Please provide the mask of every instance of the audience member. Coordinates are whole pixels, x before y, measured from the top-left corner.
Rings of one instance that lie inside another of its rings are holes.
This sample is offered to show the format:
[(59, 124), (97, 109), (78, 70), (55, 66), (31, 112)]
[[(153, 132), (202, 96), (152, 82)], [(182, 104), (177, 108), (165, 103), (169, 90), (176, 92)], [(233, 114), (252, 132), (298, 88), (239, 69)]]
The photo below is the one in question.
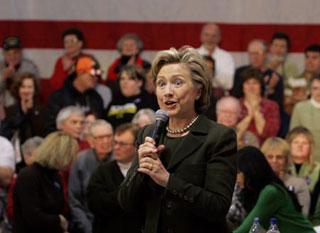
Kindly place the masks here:
[(309, 88), (312, 78), (315, 76), (319, 76), (320, 74), (320, 44), (312, 44), (308, 46), (307, 46), (304, 51), (305, 59), (304, 65), (305, 65), (303, 73), (297, 78), (304, 78), (307, 82)]
[(257, 69), (251, 68), (245, 70), (242, 74), (242, 80), (240, 97), (240, 121), (237, 126), (237, 129), (241, 132), (249, 131), (255, 134), (259, 140), (260, 144), (264, 142), (265, 139), (269, 137), (276, 136), (280, 126), (280, 119), (279, 108), (276, 102), (268, 99), (263, 96), (264, 82), (260, 72)]
[(232, 95), (238, 98), (241, 97), (241, 93), (242, 91), (241, 87), (243, 82), (243, 77), (242, 73), (249, 68), (254, 68), (258, 70), (262, 73), (264, 90), (261, 94), (264, 97), (277, 102), (281, 110), (283, 110), (284, 94), (284, 90), (283, 81), (281, 77), (275, 72), (267, 67), (267, 62), (268, 48), (266, 42), (259, 39), (255, 39), (249, 42), (247, 51), (249, 58), (249, 65), (242, 66), (238, 68), (235, 73), (234, 84), (233, 83)]
[(121, 124), (126, 123), (131, 121), (135, 113), (139, 110), (143, 108), (150, 108), (154, 110), (158, 109), (158, 105), (154, 96), (149, 95), (143, 88), (143, 84), (144, 78), (137, 70), (135, 66), (131, 65), (128, 65), (123, 67), (119, 75), (119, 84), (120, 92), (114, 91), (112, 100), (106, 112), (106, 117), (107, 121), (111, 123), (114, 128)]
[(25, 168), (19, 173), (13, 195), (14, 201), (14, 206), (13, 233), (31, 232), (36, 233), (47, 233), (68, 232), (68, 223), (63, 214), (65, 206), (63, 190), (61, 180), (58, 171), (66, 169), (74, 158), (78, 150), (78, 146), (75, 139), (63, 132), (54, 132), (46, 137), (36, 151), (33, 159), (34, 163), (30, 166)]
[(5, 138), (1, 136), (0, 137), (0, 149), (1, 153), (0, 160), (0, 188), (1, 186), (0, 191), (3, 188), (7, 187), (11, 180), (13, 174), (15, 170), (15, 155), (13, 147), (11, 143)]
[(90, 132), (90, 128), (93, 123), (97, 120), (98, 120), (98, 116), (95, 114), (97, 113), (91, 112), (90, 111), (85, 113), (84, 124), (84, 125), (81, 136), (80, 135), (81, 140), (86, 142), (89, 146)]
[(248, 131), (244, 131), (244, 129), (237, 127), (238, 121), (239, 123), (240, 111), (241, 111), (240, 106), (239, 100), (234, 97), (230, 96), (225, 96), (227, 97), (223, 97), (217, 102), (216, 109), (217, 119), (217, 123), (219, 123), (232, 128), (236, 130), (237, 136), (237, 143), (238, 147), (242, 147), (247, 145), (251, 145), (257, 147), (259, 147), (259, 141), (257, 137), (252, 132)]
[(155, 113), (152, 109), (146, 108), (142, 109), (140, 109), (134, 116), (132, 120), (132, 123), (137, 126), (137, 127), (142, 128), (147, 125), (154, 123), (156, 121), (156, 117)]
[(215, 78), (212, 85), (216, 88), (220, 88), (224, 90), (224, 91), (228, 91), (232, 88), (235, 68), (234, 60), (230, 53), (220, 48), (219, 44), (221, 40), (221, 31), (218, 25), (213, 23), (208, 23), (203, 26), (200, 37), (201, 43), (201, 47), (197, 50), (202, 56), (207, 55), (211, 56), (215, 62)]
[[(35, 136), (28, 139), (22, 144), (21, 148), (23, 159), (25, 162), (26, 166), (31, 166), (33, 163), (33, 159), (35, 152), (36, 148), (42, 143), (43, 139), (43, 138), (36, 136)], [(12, 179), (8, 188), (7, 203), (6, 214), (10, 224), (13, 220), (13, 192), (16, 182), (17, 177), (17, 173), (13, 175)]]
[(0, 137), (0, 149), (1, 153), (0, 160), (0, 220), (1, 218), (0, 225), (0, 231), (4, 232), (11, 227), (10, 223), (8, 220), (8, 213), (6, 212), (7, 202), (7, 191), (10, 186), (9, 186), (15, 170), (15, 155), (13, 147), (11, 143), (5, 138), (1, 136)]
[(98, 166), (100, 164), (104, 161), (109, 161), (111, 158), (113, 135), (113, 130), (110, 124), (103, 120), (97, 120), (89, 127), (89, 140), (91, 148), (80, 152), (76, 160), (72, 166), (69, 178), (69, 203), (71, 211), (73, 224), (73, 231), (79, 233), (92, 233), (92, 228), (93, 216), (88, 208), (86, 195), (87, 193), (87, 187), (92, 174)]
[(284, 183), (287, 188), (295, 193), (298, 199), (299, 203), (302, 207), (302, 211), (305, 216), (308, 216), (310, 204), (310, 195), (309, 191), (308, 186), (305, 179), (295, 176), (291, 175), (288, 170), (288, 167), (290, 163), (289, 157), (290, 153), (290, 148), (288, 144), (284, 139), (277, 137), (271, 137), (266, 140), (263, 144), (261, 150), (265, 155), (267, 160), (273, 171)]
[(142, 230), (142, 216), (138, 213), (130, 212), (121, 208), (117, 199), (117, 192), (121, 183), (126, 175), (133, 159), (136, 157), (136, 149), (134, 144), (137, 133), (137, 129), (133, 124), (127, 123), (121, 125), (116, 128), (114, 139), (114, 160), (110, 162), (105, 162), (101, 164), (93, 174), (90, 180), (88, 188), (88, 203), (90, 209), (94, 215), (93, 233), (113, 232), (114, 233), (140, 233)]
[(298, 78), (296, 79), (289, 79), (288, 83), (288, 87), (291, 89), (288, 91), (286, 91), (285, 96), (285, 100), (284, 104), (285, 106), (285, 110), (291, 117), (293, 109), (298, 102), (308, 99), (309, 93), (309, 89), (307, 81), (303, 78)]
[(5, 95), (0, 97), (4, 99), (3, 100), (4, 106), (7, 107), (11, 105), (15, 102), (10, 92), (11, 86), (16, 76), (17, 75), (23, 73), (32, 73), (35, 77), (39, 78), (39, 71), (36, 65), (30, 60), (24, 57), (23, 54), (21, 42), (19, 37), (14, 36), (10, 36), (5, 38), (3, 42), (3, 54), (4, 60), (0, 61), (0, 88), (5, 90), (3, 94)]
[(63, 84), (65, 80), (70, 74), (74, 72), (75, 64), (78, 58), (83, 55), (82, 50), (84, 43), (84, 36), (81, 30), (74, 28), (68, 28), (63, 32), (61, 37), (63, 44), (64, 50), (64, 54), (58, 58), (55, 64), (54, 70), (52, 75), (50, 79), (51, 90), (52, 92), (63, 87)]
[(91, 57), (85, 56), (87, 57), (80, 57), (77, 62), (75, 72), (71, 73), (65, 82), (64, 87), (58, 90), (52, 94), (49, 98), (46, 114), (46, 131), (47, 133), (55, 131), (55, 120), (58, 112), (63, 108), (67, 106), (74, 105), (80, 106), (85, 111), (91, 111), (97, 113), (100, 119), (102, 115), (103, 109), (103, 101), (99, 94), (94, 90), (96, 84), (96, 80), (97, 76), (101, 74), (97, 61)]
[(68, 134), (77, 140), (79, 140), (81, 135), (84, 128), (84, 120), (85, 116), (83, 111), (80, 107), (74, 106), (69, 106), (60, 110), (58, 114), (56, 119), (56, 123), (57, 129), (62, 131)]
[(243, 178), (240, 186), (243, 187), (243, 200), (245, 209), (249, 213), (239, 228), (234, 231), (236, 233), (248, 233), (255, 217), (259, 217), (260, 223), (264, 229), (268, 229), (270, 217), (275, 217), (277, 220), (279, 229), (283, 232), (295, 232), (314, 233), (312, 225), (300, 211), (300, 206), (296, 198), (295, 194), (287, 190), (283, 183), (271, 168), (262, 152), (256, 148), (248, 146), (239, 150), (237, 155), (238, 169), (239, 175)]
[(137, 69), (149, 69), (151, 65), (150, 64), (150, 63), (142, 59), (141, 55), (140, 55), (143, 49), (143, 43), (141, 39), (140, 39), (138, 35), (130, 33), (124, 35), (118, 40), (117, 45), (117, 49), (120, 54), (120, 57), (115, 60), (110, 66), (108, 69), (107, 77), (107, 81), (110, 85), (111, 84), (118, 78), (120, 72), (124, 66), (129, 65), (133, 65), (137, 67)]
[(20, 146), (29, 138), (35, 136), (42, 136), (44, 133), (44, 110), (43, 106), (39, 102), (39, 94), (40, 94), (38, 81), (36, 77), (31, 73), (21, 73), (14, 81), (12, 87), (12, 93), (16, 100), (14, 105), (10, 106), (6, 110), (7, 115), (1, 125), (0, 134), (11, 140), (15, 148), (17, 168), (19, 170), (26, 165), (21, 154), (21, 150)]
[(271, 43), (269, 49), (268, 67), (279, 74), (283, 79), (283, 81), (285, 89), (291, 88), (290, 87), (288, 81), (298, 76), (299, 75), (299, 71), (297, 65), (291, 61), (290, 60), (288, 56), (290, 48), (291, 48), (291, 42), (290, 38), (287, 33), (281, 32), (275, 32), (272, 36)]
[(153, 78), (151, 69), (147, 69), (149, 70), (146, 70), (145, 81), (144, 89), (151, 95), (155, 95), (155, 87), (156, 89), (155, 84)]
[(312, 133), (308, 129), (301, 126), (297, 126), (290, 131), (287, 136), (287, 140), (290, 146), (290, 158), (292, 162), (292, 166), (289, 167), (289, 171), (290, 171), (292, 175), (304, 178), (308, 184), (309, 190), (312, 193), (315, 186), (320, 176), (320, 163), (316, 162), (312, 152), (314, 148), (314, 139)]
[(307, 100), (297, 103), (294, 108), (293, 111), (290, 124), (290, 130), (298, 126), (303, 126), (307, 128), (313, 134), (314, 142), (315, 140), (314, 146), (313, 155), (316, 161), (320, 162), (320, 126), (319, 122), (320, 116), (320, 76), (318, 75), (313, 78), (310, 82), (311, 82), (310, 93), (311, 91), (311, 98)]

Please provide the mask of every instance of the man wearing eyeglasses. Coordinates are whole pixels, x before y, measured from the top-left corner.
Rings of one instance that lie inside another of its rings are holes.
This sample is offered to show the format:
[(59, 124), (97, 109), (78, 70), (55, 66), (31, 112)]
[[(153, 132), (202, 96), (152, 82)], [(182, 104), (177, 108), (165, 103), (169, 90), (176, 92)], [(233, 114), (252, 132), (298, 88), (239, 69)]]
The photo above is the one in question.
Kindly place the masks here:
[(86, 192), (90, 177), (97, 167), (104, 161), (111, 161), (111, 157), (113, 140), (113, 130), (111, 125), (107, 122), (103, 120), (95, 120), (89, 129), (89, 142), (91, 149), (86, 150), (79, 153), (78, 158), (73, 164), (71, 170), (69, 178), (69, 202), (71, 213), (74, 232), (83, 233), (92, 233), (92, 228), (93, 217), (88, 208), (87, 203)]
[(93, 233), (111, 232), (116, 233), (141, 233), (141, 217), (138, 213), (126, 212), (121, 208), (117, 200), (117, 193), (121, 183), (125, 177), (136, 154), (135, 141), (137, 133), (137, 129), (132, 123), (126, 123), (116, 127), (113, 144), (113, 152), (114, 160), (109, 162), (104, 163), (98, 167), (96, 171), (92, 175), (88, 186), (87, 193), (88, 206), (94, 215)]
[(97, 83), (97, 79), (101, 73), (100, 67), (98, 62), (92, 57), (88, 56), (81, 56), (78, 60), (75, 66), (75, 71), (67, 77), (62, 88), (54, 92), (49, 98), (46, 114), (46, 133), (49, 133), (55, 131), (55, 119), (57, 114), (59, 110), (67, 106), (73, 105), (81, 107), (85, 112), (91, 111), (97, 114), (101, 119), (104, 107), (103, 100), (96, 90), (94, 89)]

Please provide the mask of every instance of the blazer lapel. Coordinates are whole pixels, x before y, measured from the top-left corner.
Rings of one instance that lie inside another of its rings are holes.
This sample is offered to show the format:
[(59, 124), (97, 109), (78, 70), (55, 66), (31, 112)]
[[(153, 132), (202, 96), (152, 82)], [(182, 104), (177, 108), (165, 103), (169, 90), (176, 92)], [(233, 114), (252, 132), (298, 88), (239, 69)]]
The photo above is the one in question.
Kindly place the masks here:
[(208, 119), (204, 116), (200, 115), (198, 119), (190, 129), (190, 131), (188, 135), (182, 140), (175, 153), (173, 154), (171, 159), (168, 165), (167, 169), (170, 170), (176, 165), (186, 158), (187, 157), (194, 153), (195, 150), (200, 147), (203, 143), (203, 141), (196, 135), (199, 134), (203, 135), (208, 133), (208, 129), (207, 124)]
[(197, 148), (201, 146), (203, 142), (201, 142), (198, 138), (191, 134), (190, 133), (187, 137), (182, 140), (176, 151), (172, 156), (167, 169), (170, 170), (176, 165), (179, 163), (187, 157), (191, 155)]

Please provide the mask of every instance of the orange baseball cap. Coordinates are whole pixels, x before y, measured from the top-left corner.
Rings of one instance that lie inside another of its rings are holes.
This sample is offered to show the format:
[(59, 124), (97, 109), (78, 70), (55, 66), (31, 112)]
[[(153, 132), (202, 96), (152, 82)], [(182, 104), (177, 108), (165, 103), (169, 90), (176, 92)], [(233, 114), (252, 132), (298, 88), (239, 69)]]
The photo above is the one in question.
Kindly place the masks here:
[(75, 69), (77, 74), (82, 73), (88, 73), (94, 76), (100, 76), (102, 72), (101, 72), (99, 63), (94, 59), (92, 57), (86, 56), (84, 56), (79, 58), (76, 64), (76, 68)]

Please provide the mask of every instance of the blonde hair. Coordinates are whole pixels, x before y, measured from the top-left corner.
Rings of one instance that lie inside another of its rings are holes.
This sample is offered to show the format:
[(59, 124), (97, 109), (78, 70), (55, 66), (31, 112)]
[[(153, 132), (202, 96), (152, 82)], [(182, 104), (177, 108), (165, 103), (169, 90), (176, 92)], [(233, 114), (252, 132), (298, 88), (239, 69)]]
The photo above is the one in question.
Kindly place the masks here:
[(36, 150), (35, 152), (34, 161), (45, 167), (59, 170), (66, 167), (74, 160), (79, 148), (77, 142), (74, 138), (67, 134), (61, 131), (57, 131), (48, 135)]
[(282, 152), (281, 153), (285, 158), (287, 162), (287, 166), (290, 162), (289, 158), (290, 152), (290, 147), (288, 143), (283, 139), (278, 137), (271, 137), (267, 139), (266, 139), (262, 146), (261, 147), (261, 151), (264, 153), (265, 157), (268, 153), (270, 151), (274, 149), (278, 149)]
[(178, 50), (172, 48), (168, 50), (160, 51), (155, 58), (152, 64), (152, 74), (155, 82), (159, 72), (164, 65), (171, 64), (183, 64), (190, 69), (191, 76), (192, 80), (201, 91), (201, 94), (199, 99), (195, 101), (195, 108), (196, 112), (201, 113), (205, 112), (208, 107), (210, 103), (210, 99), (212, 88), (209, 72), (207, 66), (202, 57), (194, 48), (188, 46), (184, 46)]
[(314, 163), (314, 160), (313, 155), (312, 157), (315, 141), (314, 143), (314, 138), (311, 132), (306, 128), (302, 126), (298, 126), (294, 128), (287, 134), (286, 141), (291, 145), (292, 142), (297, 136), (302, 135), (306, 137), (309, 142), (311, 148), (310, 150), (309, 159), (309, 163), (312, 164)]

